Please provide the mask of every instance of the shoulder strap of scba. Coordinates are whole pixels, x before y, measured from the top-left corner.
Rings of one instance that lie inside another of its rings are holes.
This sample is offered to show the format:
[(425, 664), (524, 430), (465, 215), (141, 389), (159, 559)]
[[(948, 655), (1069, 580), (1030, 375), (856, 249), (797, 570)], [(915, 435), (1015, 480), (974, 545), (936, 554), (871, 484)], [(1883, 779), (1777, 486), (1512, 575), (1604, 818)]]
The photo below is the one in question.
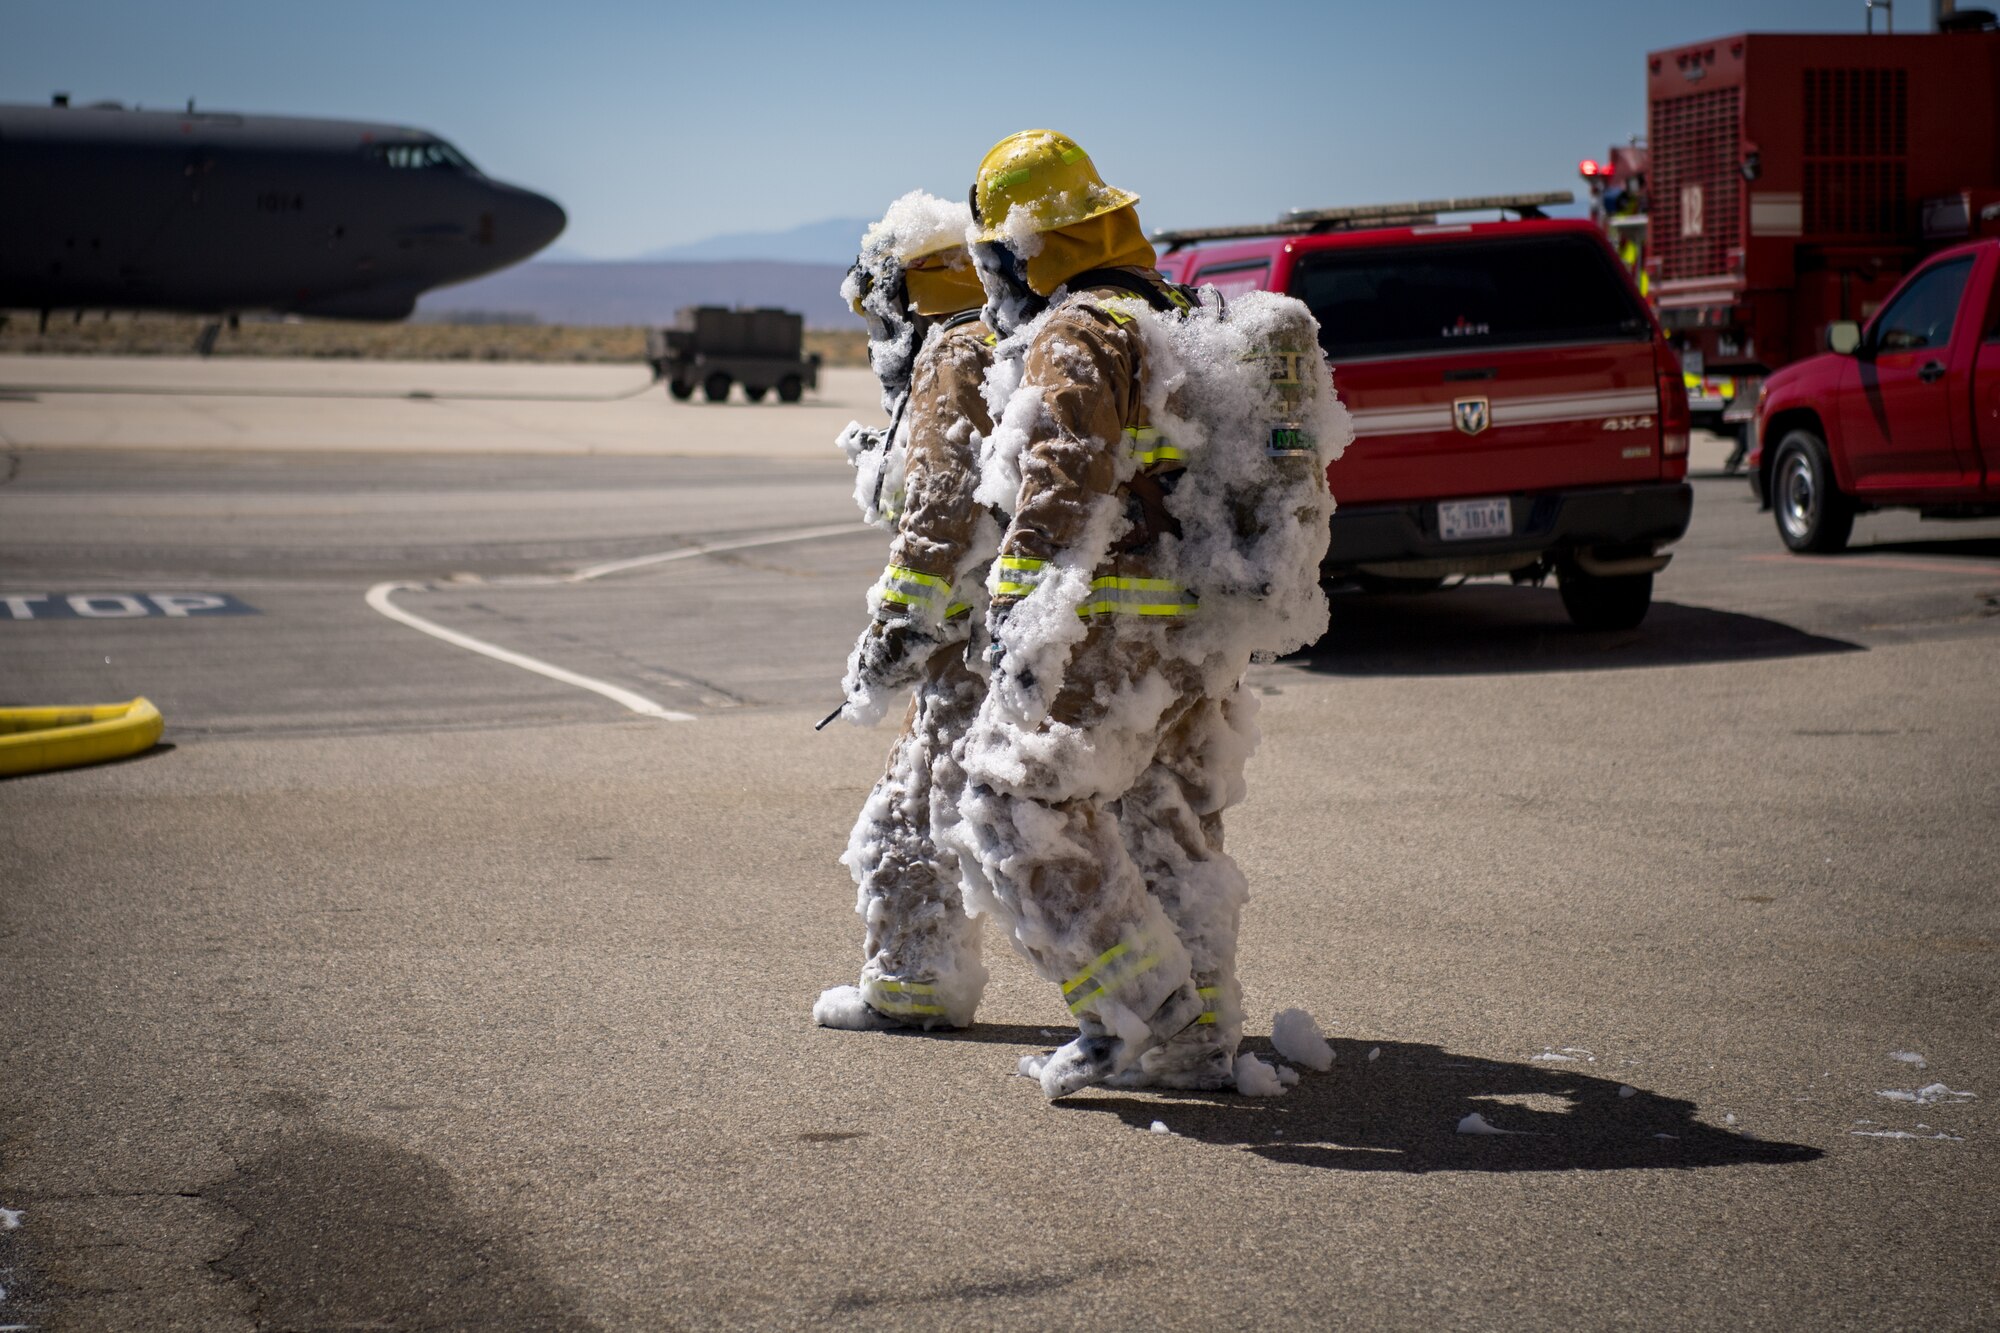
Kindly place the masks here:
[(939, 326), (941, 332), (948, 332), (977, 321), (981, 318), (983, 310), (980, 306), (957, 313), (941, 321)]
[(1161, 313), (1185, 313), (1199, 303), (1196, 292), (1155, 275), (1152, 282), (1145, 281), (1132, 270), (1114, 269), (1090, 269), (1072, 276), (1063, 285), (1072, 292), (1095, 288), (1112, 288), (1141, 298), (1153, 309)]

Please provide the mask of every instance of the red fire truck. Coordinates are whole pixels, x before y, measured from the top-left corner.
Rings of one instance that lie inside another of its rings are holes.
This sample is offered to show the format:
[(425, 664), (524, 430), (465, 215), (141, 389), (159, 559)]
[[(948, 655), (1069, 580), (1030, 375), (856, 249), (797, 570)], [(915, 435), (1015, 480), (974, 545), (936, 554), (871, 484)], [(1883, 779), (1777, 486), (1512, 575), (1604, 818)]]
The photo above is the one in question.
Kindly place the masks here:
[(1741, 34), (1652, 52), (1647, 58), (1649, 103), (1642, 286), (1691, 373), (1736, 376), (1736, 416), (1747, 416), (1761, 374), (1824, 349), (1828, 324), (1869, 318), (1906, 273), (1930, 252), (1971, 238), (2000, 235), (2000, 30), (1968, 10), (1945, 25), (1963, 30), (1914, 35)]

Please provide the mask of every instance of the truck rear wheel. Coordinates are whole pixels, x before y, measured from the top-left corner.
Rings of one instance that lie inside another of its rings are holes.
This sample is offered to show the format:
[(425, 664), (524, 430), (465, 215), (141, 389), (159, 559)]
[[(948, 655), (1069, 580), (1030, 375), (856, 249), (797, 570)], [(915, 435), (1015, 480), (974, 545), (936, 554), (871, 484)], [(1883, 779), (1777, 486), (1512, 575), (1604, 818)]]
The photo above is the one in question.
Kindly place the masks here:
[(1855, 513), (1852, 501), (1838, 490), (1824, 442), (1810, 430), (1794, 429), (1781, 439), (1771, 474), (1771, 501), (1780, 535), (1786, 546), (1794, 552), (1835, 553), (1844, 549), (1851, 534)]
[(692, 382), (677, 380), (670, 380), (667, 385), (668, 392), (676, 401), (688, 401), (692, 397), (695, 387)]
[(1575, 565), (1567, 563), (1558, 570), (1558, 586), (1564, 608), (1573, 624), (1585, 630), (1625, 630), (1634, 628), (1644, 620), (1650, 607), (1653, 578), (1651, 573), (1605, 576), (1587, 574)]
[(780, 400), (787, 403), (798, 403), (802, 397), (803, 383), (799, 376), (788, 375), (780, 379), (776, 387)]
[(769, 386), (751, 386), (745, 383), (744, 390), (745, 397), (752, 403), (759, 403), (765, 398), (769, 390)]
[(723, 402), (727, 399), (732, 383), (730, 376), (721, 372), (715, 372), (706, 377), (703, 383), (704, 396), (707, 401), (713, 403)]

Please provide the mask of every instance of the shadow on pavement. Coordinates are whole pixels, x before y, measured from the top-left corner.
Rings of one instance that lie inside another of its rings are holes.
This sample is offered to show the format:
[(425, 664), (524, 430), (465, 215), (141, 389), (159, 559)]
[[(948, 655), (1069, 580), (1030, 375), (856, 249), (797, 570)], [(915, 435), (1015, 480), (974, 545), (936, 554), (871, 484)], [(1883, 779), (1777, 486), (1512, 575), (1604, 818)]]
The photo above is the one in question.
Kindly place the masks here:
[(1858, 543), (1849, 546), (1842, 554), (1860, 556), (1888, 553), (1903, 554), (1916, 554), (1967, 559), (2000, 559), (2000, 537), (1973, 537), (1957, 539), (1929, 538)]
[(583, 1329), (591, 1327), (509, 1240), (491, 1234), (461, 1205), (450, 1176), (427, 1157), (382, 1140), (313, 1128), (283, 1134), (276, 1145), (203, 1191), (203, 1197), (232, 1211), (246, 1226), (235, 1248), (212, 1266), (248, 1289), (259, 1328), (487, 1328)]
[[(1329, 1073), (1304, 1072), (1300, 1084), (1276, 1098), (1160, 1093), (1140, 1097), (1093, 1092), (1063, 1103), (1064, 1108), (1115, 1115), (1139, 1131), (1161, 1121), (1172, 1133), (1209, 1144), (1242, 1147), (1272, 1161), (1338, 1170), (1420, 1172), (1447, 1171), (1487, 1172), (1696, 1168), (1807, 1162), (1824, 1156), (1819, 1148), (1760, 1139), (1699, 1123), (1694, 1104), (1580, 1072), (1567, 1064), (1509, 1063), (1456, 1055), (1433, 1045), (1332, 1039), (1338, 1059)], [(1497, 1132), (1460, 1133), (1459, 1124), (1475, 1113)]]
[(1290, 665), (1334, 675), (1459, 675), (1614, 669), (1738, 661), (1864, 651), (1861, 645), (1808, 633), (1764, 618), (1655, 600), (1647, 619), (1634, 630), (1589, 632), (1571, 626), (1555, 589), (1482, 584), (1417, 595), (1333, 594), (1330, 631), (1321, 641), (1283, 660)]

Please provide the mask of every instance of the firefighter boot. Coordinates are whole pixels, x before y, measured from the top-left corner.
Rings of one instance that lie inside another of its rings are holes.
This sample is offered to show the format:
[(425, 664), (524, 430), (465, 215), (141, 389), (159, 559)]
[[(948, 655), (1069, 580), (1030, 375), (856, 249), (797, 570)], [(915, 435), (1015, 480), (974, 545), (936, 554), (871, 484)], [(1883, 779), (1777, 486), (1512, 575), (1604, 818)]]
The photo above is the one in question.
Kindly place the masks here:
[(1115, 1033), (1106, 1029), (1102, 1022), (1087, 1015), (1080, 1019), (1080, 1037), (1054, 1052), (1041, 1071), (1040, 1082), (1046, 1098), (1055, 1100), (1091, 1086), (1101, 1084), (1131, 1066), (1148, 1051), (1176, 1037), (1201, 1017), (1205, 1001), (1191, 980), (1174, 991), (1147, 1020)]
[(1241, 1034), (1240, 1002), (1234, 999), (1234, 986), (1224, 988), (1212, 979), (1198, 976), (1195, 981), (1205, 1009), (1196, 1022), (1174, 1037), (1144, 1053), (1141, 1059), (1107, 1081), (1107, 1086), (1122, 1089), (1220, 1090), (1235, 1087), (1234, 1061)]

